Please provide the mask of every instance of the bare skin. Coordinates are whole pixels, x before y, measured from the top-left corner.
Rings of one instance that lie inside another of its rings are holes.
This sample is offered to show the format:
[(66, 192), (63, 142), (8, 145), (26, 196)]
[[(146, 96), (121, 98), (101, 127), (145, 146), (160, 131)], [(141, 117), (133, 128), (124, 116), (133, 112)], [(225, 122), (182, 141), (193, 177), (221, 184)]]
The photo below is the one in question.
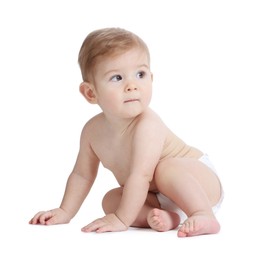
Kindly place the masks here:
[[(209, 173), (209, 177), (205, 179), (199, 178), (197, 179), (202, 183), (198, 183), (198, 191), (201, 191), (205, 195), (202, 189), (204, 184), (206, 192), (206, 196), (209, 197), (208, 202), (208, 210), (195, 211), (188, 216), (189, 212), (187, 211), (188, 218), (180, 227), (177, 234), (180, 237), (184, 237), (218, 233), (220, 229), (220, 226), (211, 209), (220, 199), (220, 185), (217, 177), (208, 167), (201, 163), (193, 160), (191, 160), (192, 169), (199, 169), (203, 173)], [(149, 227), (157, 231), (162, 232), (178, 228), (181, 220), (176, 213), (161, 209), (155, 193), (149, 192), (147, 199), (135, 222), (131, 225), (133, 226), (146, 228)], [(122, 195), (122, 188), (118, 188), (107, 193), (103, 200), (103, 209), (107, 214), (114, 211), (117, 207)], [(161, 167), (157, 167), (157, 170), (163, 169), (172, 160), (167, 161)], [(196, 170), (190, 179), (194, 180), (193, 176), (196, 176)], [(190, 177), (188, 174), (188, 178), (186, 181), (186, 187), (187, 185)], [(182, 160), (177, 160), (176, 165), (179, 161), (182, 165)], [(211, 189), (208, 184), (212, 181)], [(164, 185), (163, 186), (163, 190), (165, 193)], [(163, 180), (167, 182), (167, 178)], [(165, 173), (163, 177), (166, 177)]]
[(174, 212), (172, 212), (156, 208), (155, 208), (151, 210), (150, 211), (147, 216), (147, 221), (150, 227), (153, 229), (157, 231), (162, 232), (168, 231), (174, 229), (179, 226), (180, 222), (180, 217)]
[(98, 167), (100, 162), (113, 173), (120, 187), (111, 191), (104, 197), (103, 206), (106, 215), (95, 220), (82, 228), (83, 232), (97, 232), (122, 231), (127, 230), (129, 226), (140, 227), (149, 227), (158, 231), (165, 231), (177, 228), (180, 222), (178, 215), (161, 209), (155, 193), (160, 192), (173, 201), (185, 212), (188, 217), (184, 224), (179, 228), (178, 235), (180, 237), (215, 233), (219, 231), (219, 225), (212, 211), (212, 206), (216, 204), (220, 197), (220, 182), (212, 170), (198, 160), (203, 154), (200, 150), (187, 145), (173, 134), (171, 130), (164, 124), (158, 115), (149, 108), (152, 91), (152, 80), (147, 53), (142, 49), (136, 47), (120, 55), (100, 60), (95, 67), (94, 79), (89, 82), (83, 82), (80, 86), (80, 91), (89, 103), (99, 105), (103, 111), (88, 121), (82, 130), (79, 153), (73, 170), (68, 179), (64, 195), (60, 207), (49, 211), (40, 211), (28, 223), (49, 225), (67, 223), (74, 217), (90, 191), (98, 172)]
[[(220, 229), (220, 226), (217, 220), (213, 217), (211, 218), (206, 215), (205, 216), (201, 215), (193, 215), (186, 220), (179, 229), (177, 233), (179, 237), (184, 237), (201, 235), (218, 233)], [(160, 209), (154, 208), (149, 213), (147, 217), (148, 222), (150, 227), (155, 230), (162, 232), (171, 230), (177, 228), (178, 218), (176, 213)]]
[[(175, 202), (186, 214), (188, 217), (178, 231), (178, 236), (181, 237), (199, 235), (216, 233), (220, 231), (220, 226), (215, 216), (212, 211), (212, 207), (217, 204), (221, 196), (221, 187), (218, 179), (211, 169), (210, 169), (200, 161), (187, 158), (172, 158), (165, 161), (158, 165), (155, 175), (155, 181), (159, 191)], [(158, 218), (166, 222), (168, 212), (168, 219), (171, 215), (171, 212), (163, 211), (157, 214)], [(168, 221), (165, 225), (170, 229), (172, 228)]]
[(220, 228), (220, 226), (218, 222), (214, 216), (210, 217), (207, 215), (203, 216), (203, 214), (198, 214), (200, 215), (194, 215), (190, 217), (186, 220), (178, 231), (178, 236), (181, 237), (195, 236), (209, 234), (214, 234), (219, 232)]

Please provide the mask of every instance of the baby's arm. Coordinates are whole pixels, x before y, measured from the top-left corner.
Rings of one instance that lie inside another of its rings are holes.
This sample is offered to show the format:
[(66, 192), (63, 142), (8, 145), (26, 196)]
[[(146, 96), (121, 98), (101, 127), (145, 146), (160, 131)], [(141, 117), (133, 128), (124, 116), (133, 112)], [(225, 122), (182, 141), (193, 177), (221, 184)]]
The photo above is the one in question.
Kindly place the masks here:
[(41, 211), (36, 214), (29, 222), (31, 224), (38, 224), (47, 225), (62, 224), (69, 223), (71, 219), (75, 216), (88, 193), (92, 185), (89, 181), (78, 174), (74, 172), (72, 172), (68, 179), (66, 187), (64, 196), (61, 204), (59, 208), (57, 208), (47, 211)]
[(98, 159), (92, 150), (90, 145), (89, 138), (87, 134), (87, 129), (86, 125), (82, 132), (80, 145), (80, 149), (76, 163), (74, 168), (68, 179), (64, 195), (60, 207), (49, 211), (42, 211), (38, 213), (30, 220), (29, 224), (42, 224), (47, 225), (68, 223), (75, 216), (78, 211), (84, 200), (88, 194), (93, 184), (96, 177), (99, 163)]
[(133, 145), (130, 175), (125, 184), (122, 197), (121, 202), (115, 214), (126, 226), (130, 226), (134, 222), (146, 199), (150, 184), (153, 178), (154, 172), (161, 155), (164, 143), (166, 130), (165, 126), (157, 116), (150, 112), (138, 125), (134, 136)]
[(130, 155), (131, 161), (131, 167), (129, 170), (129, 176), (124, 186), (122, 198), (119, 206), (115, 213), (109, 214), (102, 218), (96, 220), (83, 228), (82, 230), (86, 232), (96, 231), (97, 233), (112, 231), (122, 231), (127, 229), (133, 223), (140, 211), (147, 197), (150, 184), (153, 178), (154, 172), (161, 154), (163, 148), (165, 137), (166, 129), (164, 125), (158, 117), (150, 111), (146, 114), (145, 114), (136, 125), (134, 136), (132, 143), (132, 154)]

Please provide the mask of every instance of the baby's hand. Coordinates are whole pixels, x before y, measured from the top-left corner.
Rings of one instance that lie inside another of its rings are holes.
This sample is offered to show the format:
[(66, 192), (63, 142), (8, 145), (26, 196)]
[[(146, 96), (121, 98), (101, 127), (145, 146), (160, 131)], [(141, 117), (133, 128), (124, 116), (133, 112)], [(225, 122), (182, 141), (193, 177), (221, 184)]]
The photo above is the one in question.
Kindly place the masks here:
[(49, 225), (62, 224), (69, 223), (71, 219), (68, 214), (64, 210), (60, 208), (56, 208), (49, 211), (42, 211), (37, 213), (29, 222), (29, 224), (36, 224)]
[(92, 232), (94, 231), (98, 233), (108, 232), (123, 231), (127, 230), (128, 227), (123, 223), (120, 221), (118, 217), (114, 214), (109, 214), (105, 216), (105, 217), (97, 219), (81, 229), (84, 232)]

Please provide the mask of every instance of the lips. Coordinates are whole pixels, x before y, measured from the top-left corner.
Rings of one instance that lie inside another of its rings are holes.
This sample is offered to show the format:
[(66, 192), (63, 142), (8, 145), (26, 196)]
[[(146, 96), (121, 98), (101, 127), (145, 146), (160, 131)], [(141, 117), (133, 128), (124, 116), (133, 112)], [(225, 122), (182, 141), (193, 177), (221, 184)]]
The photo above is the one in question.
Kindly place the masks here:
[(135, 98), (133, 99), (129, 99), (124, 101), (124, 103), (138, 102), (140, 100)]

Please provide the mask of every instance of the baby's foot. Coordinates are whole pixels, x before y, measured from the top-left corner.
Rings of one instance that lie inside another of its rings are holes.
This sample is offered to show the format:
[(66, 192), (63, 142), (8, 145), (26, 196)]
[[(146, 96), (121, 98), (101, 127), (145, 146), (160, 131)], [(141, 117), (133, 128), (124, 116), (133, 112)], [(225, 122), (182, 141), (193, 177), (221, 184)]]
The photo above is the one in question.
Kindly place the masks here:
[(163, 232), (166, 231), (171, 230), (177, 227), (180, 223), (180, 218), (178, 214), (176, 213), (163, 210), (156, 208), (154, 208), (148, 213), (147, 220), (148, 223), (151, 228), (157, 231)]
[(178, 237), (182, 237), (195, 236), (207, 234), (214, 234), (219, 232), (220, 228), (220, 226), (218, 222), (214, 216), (208, 215), (194, 215), (190, 217), (183, 223), (183, 224), (178, 231)]

